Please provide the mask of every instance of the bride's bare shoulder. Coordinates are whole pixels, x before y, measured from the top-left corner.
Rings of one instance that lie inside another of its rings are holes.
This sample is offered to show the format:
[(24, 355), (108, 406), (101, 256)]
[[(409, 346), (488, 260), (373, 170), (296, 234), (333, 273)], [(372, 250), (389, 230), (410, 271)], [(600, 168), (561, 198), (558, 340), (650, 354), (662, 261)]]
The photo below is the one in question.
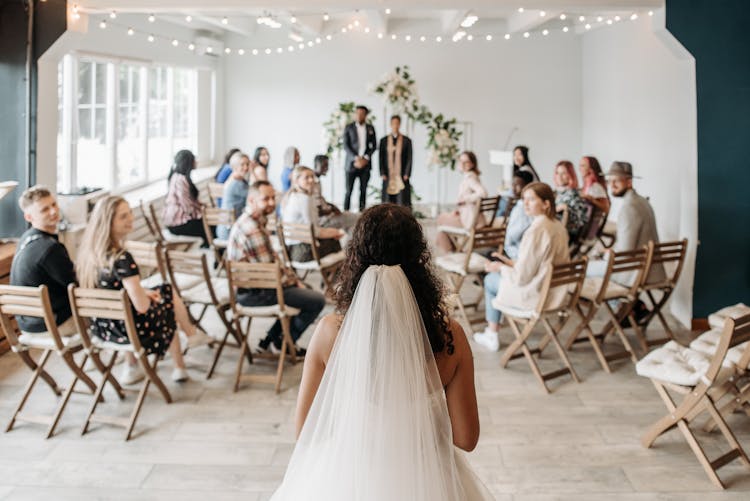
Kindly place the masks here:
[(324, 316), (320, 319), (312, 337), (308, 351), (308, 356), (312, 352), (321, 358), (324, 362), (327, 361), (340, 328), (343, 320), (343, 316), (335, 313), (331, 313)]

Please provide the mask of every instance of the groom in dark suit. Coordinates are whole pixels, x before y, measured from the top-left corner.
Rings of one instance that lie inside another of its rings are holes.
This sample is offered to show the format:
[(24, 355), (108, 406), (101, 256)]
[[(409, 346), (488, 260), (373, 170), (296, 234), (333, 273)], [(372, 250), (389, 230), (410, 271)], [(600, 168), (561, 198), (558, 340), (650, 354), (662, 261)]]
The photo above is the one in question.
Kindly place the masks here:
[(371, 157), (377, 146), (377, 139), (374, 127), (366, 122), (366, 118), (369, 111), (365, 106), (359, 105), (356, 109), (356, 121), (346, 126), (344, 133), (344, 145), (346, 152), (346, 191), (343, 210), (348, 211), (350, 207), (350, 201), (354, 185), (355, 179), (359, 179), (360, 191), (359, 210), (364, 210), (366, 203), (367, 189), (372, 164)]

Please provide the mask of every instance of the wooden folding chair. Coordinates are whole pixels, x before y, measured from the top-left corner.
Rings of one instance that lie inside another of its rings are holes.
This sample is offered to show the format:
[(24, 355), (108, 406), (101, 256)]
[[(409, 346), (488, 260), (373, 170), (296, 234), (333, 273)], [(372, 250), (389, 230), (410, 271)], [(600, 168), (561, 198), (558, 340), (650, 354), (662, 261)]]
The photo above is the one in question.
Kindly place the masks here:
[[(221, 277), (215, 277), (210, 274), (205, 253), (200, 254), (170, 250), (166, 252), (166, 258), (167, 268), (175, 289), (187, 307), (192, 322), (205, 330), (200, 323), (209, 307), (213, 307), (226, 330), (214, 355), (214, 359), (207, 373), (207, 380), (211, 377), (230, 334), (238, 341), (236, 347), (239, 347), (241, 342), (240, 335), (235, 331), (231, 320), (227, 317), (230, 307), (228, 279)], [(175, 278), (179, 274), (193, 276), (200, 280), (194, 285), (185, 289), (179, 286), (179, 282)], [(200, 314), (196, 318), (190, 311), (190, 305), (197, 305), (201, 307)]]
[(449, 238), (456, 252), (463, 252), (464, 246), (468, 243), (472, 230), (477, 226), (477, 222), (480, 217), (485, 218), (486, 226), (490, 227), (494, 226), (494, 222), (501, 197), (499, 195), (494, 197), (488, 197), (482, 198), (476, 203), (470, 226), (468, 229), (462, 227), (448, 226), (438, 226), (436, 231), (442, 232)]
[[(226, 267), (229, 286), (230, 302), (235, 328), (235, 332), (239, 334), (242, 340), (234, 387), (237, 392), (241, 379), (274, 384), (276, 393), (280, 393), (284, 364), (288, 352), (291, 363), (296, 363), (297, 359), (295, 343), (291, 337), (290, 326), (291, 317), (300, 313), (299, 309), (288, 306), (284, 303), (281, 269), (279, 263), (252, 263), (232, 261), (228, 261)], [(278, 361), (276, 375), (242, 374), (242, 368), (245, 356), (251, 364), (254, 358), (249, 350), (249, 337), (252, 319), (257, 317), (276, 318), (280, 320), (282, 329), (282, 342), (281, 353), (278, 357)], [(243, 306), (237, 300), (237, 288), (248, 289), (276, 289), (277, 304), (266, 306)], [(242, 317), (247, 318), (246, 328), (242, 330), (241, 321)]]
[[(515, 338), (502, 355), (501, 366), (505, 368), (509, 361), (523, 356), (527, 359), (532, 371), (547, 393), (551, 392), (545, 382), (569, 373), (576, 383), (580, 381), (558, 337), (576, 308), (585, 277), (587, 257), (580, 260), (554, 265), (550, 263), (542, 288), (540, 299), (534, 310), (522, 310), (504, 305), (494, 300), (493, 304), (507, 319)], [(548, 343), (553, 343), (564, 366), (563, 368), (546, 373), (542, 373), (534, 357), (542, 352)], [(528, 346), (528, 342), (535, 326), (541, 322), (546, 331), (538, 347), (533, 349)], [(550, 322), (550, 318), (558, 318), (555, 326)]]
[[(653, 252), (649, 269), (645, 273), (645, 278), (639, 290), (639, 295), (648, 297), (650, 304), (650, 313), (639, 321), (640, 329), (635, 332), (639, 333), (639, 341), (646, 351), (652, 346), (663, 344), (674, 339), (674, 334), (664, 316), (662, 310), (672, 294), (675, 288), (683, 267), (686, 255), (688, 240), (684, 239), (679, 241), (666, 242), (653, 244)], [(666, 336), (658, 339), (647, 339), (647, 327), (656, 316), (665, 330)], [(648, 279), (651, 269), (656, 266), (663, 266), (666, 274), (669, 268), (673, 268), (673, 273), (662, 281), (652, 283)], [(654, 292), (660, 292), (658, 303), (654, 296)]]
[(151, 288), (161, 284), (171, 282), (173, 286), (186, 289), (194, 286), (203, 280), (199, 277), (192, 273), (176, 272), (170, 275), (168, 272), (162, 245), (157, 242), (149, 243), (132, 241), (128, 240), (123, 243), (123, 248), (129, 252), (138, 266), (142, 276), (141, 285), (145, 288)]
[[(717, 408), (715, 399), (710, 394), (711, 390), (720, 386), (734, 371), (723, 364), (729, 349), (750, 340), (750, 315), (735, 320), (729, 318), (725, 324), (715, 354), (709, 358), (699, 352), (678, 345), (675, 341), (671, 341), (650, 353), (636, 365), (636, 370), (639, 375), (649, 378), (667, 407), (668, 413), (649, 428), (641, 440), (643, 447), (650, 448), (658, 437), (675, 427), (679, 429), (698, 460), (713, 483), (723, 489), (725, 486), (716, 471), (738, 458), (750, 469), (750, 460)], [(730, 450), (716, 459), (709, 459), (690, 427), (691, 420), (703, 412), (707, 412), (730, 446)], [(680, 402), (676, 403), (670, 392), (684, 396)], [(680, 371), (670, 371), (670, 367), (679, 367)]]
[[(52, 309), (47, 286), (31, 287), (0, 285), (0, 322), (12, 350), (16, 352), (33, 373), (5, 431), (10, 432), (17, 421), (22, 421), (48, 425), (46, 438), (52, 437), (71, 395), (75, 390), (76, 383), (80, 380), (88, 387), (91, 393), (95, 393), (96, 385), (82, 369), (89, 355), (85, 354), (79, 366), (73, 355), (83, 348), (80, 334), (64, 337), (60, 335)], [(21, 413), (36, 383), (40, 377), (46, 382), (57, 396), (63, 395), (53, 415), (34, 415)], [(52, 353), (60, 357), (73, 374), (73, 378), (65, 392), (44, 369)], [(42, 318), (47, 329), (45, 333), (19, 333), (14, 315), (19, 315)], [(44, 350), (38, 361), (34, 361), (28, 351), (33, 348)]]
[[(94, 399), (81, 432), (82, 435), (86, 433), (91, 423), (103, 423), (126, 428), (125, 441), (129, 440), (151, 383), (155, 385), (168, 405), (172, 400), (171, 395), (155, 370), (161, 357), (152, 356), (153, 362), (149, 361), (148, 356), (141, 344), (136, 331), (132, 306), (125, 290), (114, 291), (110, 290), (81, 288), (70, 286), (68, 290), (71, 307), (76, 322), (80, 329), (87, 329), (89, 320), (93, 318), (123, 321), (130, 344), (122, 344), (100, 341), (98, 337), (91, 338), (98, 348), (113, 351), (113, 356), (106, 366), (103, 378), (96, 390), (96, 396), (101, 395), (105, 385), (110, 378), (112, 368), (118, 355), (122, 353), (131, 353), (144, 370), (146, 376), (140, 388), (134, 408), (129, 418), (95, 414), (99, 401), (98, 397)], [(175, 337), (171, 342), (180, 342)]]
[[(636, 330), (633, 314), (633, 307), (638, 297), (638, 290), (640, 286), (651, 255), (651, 246), (645, 246), (640, 249), (616, 253), (610, 249), (607, 250), (607, 268), (603, 277), (589, 277), (584, 280), (579, 303), (575, 310), (581, 321), (568, 339), (565, 348), (569, 350), (574, 343), (589, 342), (592, 346), (601, 366), (607, 373), (611, 373), (609, 362), (629, 357), (634, 363), (639, 360), (622, 328), (621, 321), (627, 317)], [(605, 354), (603, 348), (604, 339), (614, 330), (624, 349), (613, 353)], [(590, 324), (600, 310), (605, 310), (608, 321), (603, 331), (596, 334), (592, 331)], [(628, 287), (616, 282), (617, 275), (625, 273), (634, 278), (634, 282)], [(616, 313), (609, 301), (619, 301)], [(580, 332), (584, 332), (585, 336), (579, 338)]]
[[(314, 225), (287, 223), (277, 221), (277, 236), (283, 251), (285, 260), (289, 263), (303, 282), (311, 271), (318, 271), (322, 277), (324, 288), (324, 293), (329, 297), (333, 292), (333, 286), (336, 274), (346, 258), (343, 250), (320, 257), (319, 240), (315, 233)], [(292, 240), (311, 245), (313, 259), (307, 262), (291, 261), (286, 241)]]
[(223, 255), (227, 246), (227, 240), (214, 238), (212, 228), (222, 225), (231, 227), (235, 221), (235, 215), (233, 209), (223, 209), (212, 207), (204, 207), (202, 210), (202, 219), (205, 232), (208, 240), (209, 246), (213, 252), (215, 261), (217, 263), (216, 270), (217, 274), (221, 272), (224, 264)]
[(589, 203), (590, 211), (586, 224), (575, 241), (571, 243), (571, 256), (585, 256), (595, 247), (596, 243), (606, 221), (608, 213)]
[(225, 185), (221, 183), (211, 181), (207, 183), (207, 189), (208, 199), (212, 207), (219, 208), (218, 200), (222, 198)]
[(147, 204), (150, 221), (154, 236), (159, 243), (164, 247), (168, 249), (172, 249), (188, 251), (194, 247), (201, 247), (203, 240), (201, 237), (182, 235), (175, 235), (166, 228), (162, 228), (154, 203)]
[(466, 309), (471, 308), (477, 310), (485, 292), (481, 289), (476, 298), (468, 302), (463, 301), (460, 294), (462, 288), (468, 277), (478, 277), (485, 272), (485, 265), (490, 261), (475, 250), (491, 248), (502, 253), (506, 232), (506, 225), (499, 227), (486, 226), (480, 229), (472, 228), (469, 232), (468, 240), (464, 245), (464, 251), (438, 256), (435, 261), (436, 266), (444, 272), (451, 297), (451, 301), (458, 310), (461, 317), (470, 332), (473, 324), (480, 320), (473, 321), (468, 316)]

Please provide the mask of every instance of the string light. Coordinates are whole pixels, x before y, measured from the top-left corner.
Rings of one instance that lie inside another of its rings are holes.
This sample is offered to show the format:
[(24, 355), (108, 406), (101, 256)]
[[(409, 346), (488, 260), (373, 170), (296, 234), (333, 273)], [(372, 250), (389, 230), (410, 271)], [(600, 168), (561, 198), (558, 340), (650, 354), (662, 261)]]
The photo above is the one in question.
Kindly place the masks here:
[(277, 53), (281, 54), (282, 52), (283, 54), (283, 48), (279, 47), (278, 49), (277, 47)]
[(147, 38), (148, 42), (154, 42), (155, 38), (154, 35), (150, 34), (149, 34)]
[(354, 22), (354, 26), (357, 27), (361, 26), (360, 25), (360, 21), (359, 20), (355, 20)]
[(397, 35), (396, 34), (392, 34), (391, 37), (392, 40), (396, 40), (397, 39)]
[(383, 33), (378, 33), (377, 36), (378, 39), (383, 39), (383, 35), (384, 37)]
[(385, 10), (385, 14), (388, 15), (392, 14), (391, 13), (391, 9), (390, 8), (386, 8)]
[(580, 15), (582, 16), (578, 16), (580, 17), (578, 18), (580, 22), (584, 22), (586, 18), (584, 17), (586, 16)]
[(369, 27), (365, 27), (364, 32), (367, 34), (369, 34), (371, 30), (370, 29)]
[(99, 24), (99, 28), (102, 29), (106, 29), (107, 25), (105, 20), (101, 20)]
[(586, 31), (587, 30), (590, 30), (591, 29), (591, 25), (587, 23), (585, 26)]
[(222, 18), (221, 23), (224, 25), (228, 25), (229, 23), (229, 21), (227, 17), (226, 16)]
[(109, 15), (110, 19), (116, 19), (117, 15), (115, 11), (113, 10)]
[(602, 16), (598, 16), (597, 18), (597, 22), (602, 22), (603, 18)]
[(192, 43), (191, 42), (188, 46), (188, 50), (193, 51), (195, 50), (195, 45)]
[(630, 16), (630, 20), (633, 21), (638, 19), (638, 17), (637, 13), (634, 13)]
[(133, 36), (135, 32), (133, 28), (128, 28), (127, 33), (129, 36)]
[(612, 19), (607, 19), (606, 22), (607, 25), (612, 25), (613, 23)]
[(304, 43), (299, 43), (298, 46), (300, 50), (304, 50), (305, 46)]
[(420, 42), (424, 42), (426, 41), (426, 37), (425, 36), (421, 36), (420, 38)]
[(564, 15), (564, 13), (559, 16), (560, 21), (561, 20), (565, 20), (567, 17), (565, 13)]
[(317, 37), (315, 40), (315, 42), (316, 44), (320, 44), (322, 41), (320, 37)]
[(410, 35), (406, 35), (405, 37), (405, 41), (408, 42), (412, 41), (411, 40), (411, 36)]
[(350, 22), (347, 26), (348, 31), (349, 30), (352, 30), (353, 28), (352, 22), (351, 24)]
[(298, 21), (297, 20), (296, 17), (292, 16), (290, 20), (291, 23), (294, 24)]
[(252, 51), (252, 55), (254, 56), (258, 55), (259, 52), (258, 49), (253, 49)]
[(442, 38), (441, 36), (437, 36), (435, 40), (439, 43), (442, 42)]
[(148, 16), (148, 22), (153, 23), (154, 23), (156, 19), (153, 13)]
[(473, 35), (468, 35), (467, 37), (467, 41), (473, 41)]
[(619, 22), (621, 19), (622, 18), (618, 15), (617, 14), (614, 18), (615, 23), (616, 22)]
[(239, 49), (238, 52), (239, 55), (241, 56), (245, 54), (245, 53), (244, 49)]
[(346, 27), (342, 27), (341, 30), (342, 33), (346, 33), (347, 32), (347, 28)]
[(193, 19), (191, 15), (187, 15), (185, 19), (185, 21), (189, 23), (193, 21), (191, 20)]
[(323, 20), (325, 21), (329, 21), (330, 17), (326, 12), (323, 16)]
[(489, 35), (486, 35), (485, 39), (487, 40), (485, 41), (491, 41), (493, 37), (492, 36), (492, 35), (487, 34)]
[(226, 55), (231, 53), (231, 48), (227, 47), (227, 49), (226, 47), (224, 51)]
[(272, 52), (270, 48), (266, 48), (265, 50), (265, 54), (268, 55), (272, 53), (270, 52)]
[(539, 16), (541, 17), (545, 17), (546, 15), (546, 11), (542, 11), (544, 10), (540, 11)]
[(524, 32), (523, 36), (524, 38), (528, 38), (530, 37), (530, 33), (527, 31), (528, 32)]
[[(326, 40), (328, 40), (328, 41), (332, 40), (332, 35), (328, 34), (330, 35), (326, 35)], [(382, 38), (382, 34), (381, 33), (380, 38)]]
[(177, 39), (173, 39), (172, 41), (172, 45), (175, 47), (177, 47), (179, 45), (179, 41)]
[(543, 35), (546, 36), (550, 33), (549, 32), (547, 29), (544, 29), (542, 32)]
[(478, 19), (478, 16), (470, 13), (463, 19), (460, 25), (461, 27), (465, 28), (469, 28), (475, 24)]
[(523, 13), (524, 12), (524, 8), (522, 7), (520, 7), (517, 9), (519, 13)]
[(654, 13), (651, 9), (649, 12), (648, 10), (648, 14), (651, 18), (654, 14)]
[(291, 45), (287, 47), (287, 51), (290, 52), (294, 52), (295, 49), (294, 46)]
[(511, 35), (507, 33), (504, 35), (504, 39), (506, 40), (510, 40), (511, 36)]
[(213, 53), (213, 48), (209, 46), (209, 47), (206, 48), (206, 52), (210, 54)]
[(566, 33), (570, 30), (569, 29), (568, 26), (564, 26), (566, 27), (563, 27), (562, 31)]
[(307, 47), (313, 47), (314, 43), (313, 41), (308, 41), (307, 45), (309, 46)]

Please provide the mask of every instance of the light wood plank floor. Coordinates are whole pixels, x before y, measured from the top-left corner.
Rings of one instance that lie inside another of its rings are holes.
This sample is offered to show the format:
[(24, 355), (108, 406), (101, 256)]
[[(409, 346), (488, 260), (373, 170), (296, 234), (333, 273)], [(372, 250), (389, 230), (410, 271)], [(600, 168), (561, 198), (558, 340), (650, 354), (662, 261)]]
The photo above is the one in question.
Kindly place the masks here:
[[(238, 352), (228, 348), (212, 381), (203, 379), (212, 351), (202, 347), (188, 354), (191, 381), (182, 385), (170, 382), (171, 362), (165, 360), (160, 370), (176, 402), (167, 406), (152, 388), (139, 420), (134, 439), (125, 443), (122, 429), (97, 424), (82, 438), (79, 430), (91, 397), (74, 394), (53, 439), (45, 440), (42, 426), (19, 423), (11, 433), (0, 433), (0, 500), (155, 499), (220, 499), (265, 500), (281, 480), (294, 443), (292, 418), (302, 365), (297, 365), (286, 372), (283, 391), (278, 397), (268, 385), (244, 385), (237, 394), (230, 390)], [(473, 345), (482, 431), (478, 448), (468, 458), (499, 500), (715, 500), (750, 500), (750, 472), (737, 462), (719, 471), (729, 488), (725, 493), (715, 490), (677, 430), (663, 436), (650, 451), (641, 447), (639, 440), (646, 427), (664, 414), (664, 407), (649, 381), (636, 376), (631, 362), (614, 363), (614, 374), (605, 374), (589, 348), (575, 348), (570, 356), (583, 382), (579, 385), (564, 377), (552, 382), (553, 394), (545, 395), (524, 360), (515, 360), (506, 370), (499, 368), (499, 355)], [(4, 428), (30, 374), (13, 353), (0, 357), (0, 424)], [(56, 403), (49, 389), (40, 383), (29, 402), (30, 409), (48, 412)], [(736, 413), (729, 420), (744, 447), (750, 450), (750, 418)], [(126, 415), (132, 408), (133, 396), (121, 404), (109, 390), (101, 410)], [(711, 455), (720, 451), (719, 433), (699, 434)], [(56, 362), (52, 372), (64, 383), (68, 376)], [(269, 325), (258, 322), (252, 335), (257, 340)], [(507, 346), (512, 334), (504, 327), (502, 348)], [(209, 325), (218, 332), (218, 321), (210, 318)], [(273, 371), (271, 366), (246, 369)], [(301, 344), (309, 340), (309, 330)]]

